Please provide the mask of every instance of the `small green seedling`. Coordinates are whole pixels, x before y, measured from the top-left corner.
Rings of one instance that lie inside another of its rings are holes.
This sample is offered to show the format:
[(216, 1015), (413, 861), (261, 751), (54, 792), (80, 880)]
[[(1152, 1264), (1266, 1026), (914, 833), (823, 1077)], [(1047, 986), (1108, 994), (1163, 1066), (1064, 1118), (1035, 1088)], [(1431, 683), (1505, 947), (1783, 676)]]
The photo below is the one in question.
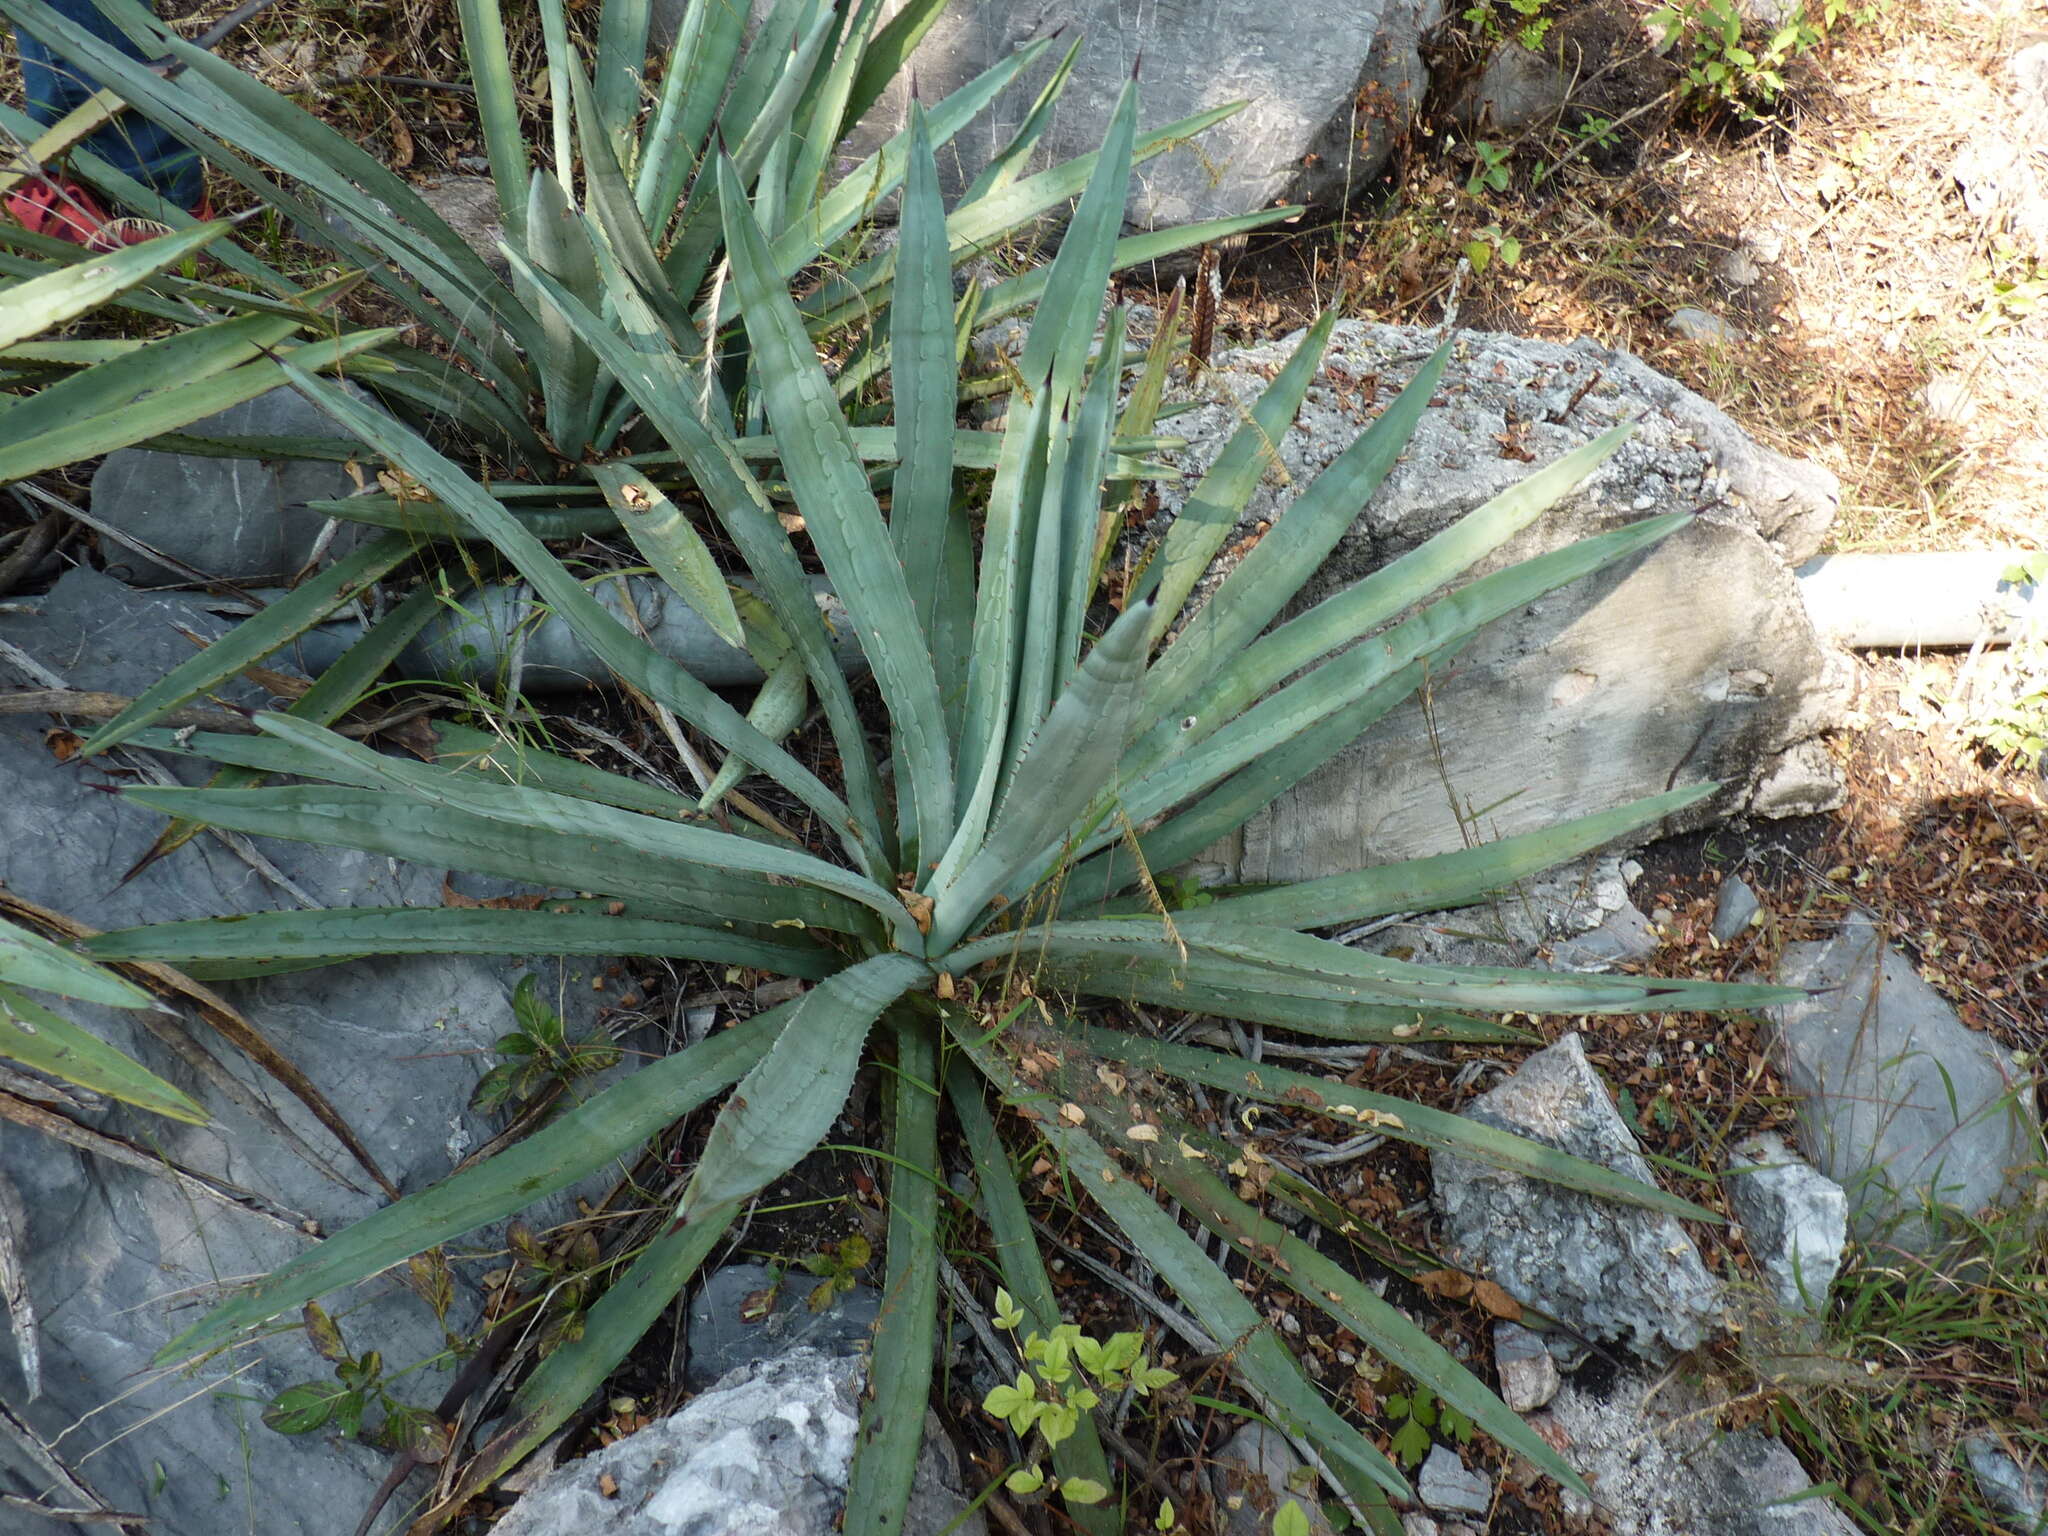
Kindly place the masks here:
[[(1057, 1478), (1045, 1471), (1038, 1451), (1056, 1448), (1079, 1428), (1081, 1414), (1099, 1406), (1103, 1392), (1135, 1391), (1142, 1396), (1177, 1381), (1176, 1373), (1149, 1364), (1140, 1332), (1122, 1332), (1101, 1341), (1083, 1334), (1077, 1325), (1062, 1323), (1048, 1335), (1032, 1330), (1022, 1341), (1023, 1366), (1012, 1385), (994, 1387), (983, 1401), (984, 1411), (1006, 1422), (1022, 1440), (1036, 1430), (1041, 1445), (1035, 1445), (1030, 1463), (1011, 1472), (1004, 1482), (1008, 1491), (1018, 1496), (1056, 1489), (1069, 1504), (1093, 1505), (1108, 1497), (1110, 1491), (1092, 1479), (1080, 1477)], [(1024, 1314), (1006, 1289), (997, 1289), (994, 1322), (1012, 1333), (1024, 1322)], [(1171, 1528), (1171, 1507), (1162, 1510), (1160, 1531)]]
[(1485, 141), (1478, 141), (1470, 144), (1475, 160), (1464, 189), (1466, 196), (1477, 197), (1485, 190), (1506, 191), (1510, 184), (1510, 172), (1508, 166), (1512, 153), (1511, 147), (1504, 145), (1497, 146)]
[(1463, 1446), (1469, 1442), (1474, 1427), (1469, 1417), (1450, 1405), (1439, 1401), (1427, 1387), (1418, 1385), (1406, 1394), (1396, 1394), (1385, 1399), (1389, 1414), (1406, 1417), (1392, 1437), (1390, 1449), (1405, 1467), (1412, 1468), (1420, 1464), (1437, 1438)]
[(802, 1267), (822, 1280), (809, 1294), (808, 1307), (814, 1314), (827, 1310), (840, 1295), (850, 1293), (857, 1283), (860, 1272), (872, 1261), (872, 1248), (867, 1238), (856, 1233), (842, 1240), (832, 1248), (815, 1253), (801, 1260)]
[(505, 1059), (486, 1073), (473, 1090), (469, 1107), (476, 1113), (522, 1108), (551, 1083), (568, 1084), (616, 1066), (622, 1055), (618, 1047), (605, 1039), (568, 1040), (565, 1020), (541, 999), (533, 975), (523, 976), (511, 1000), (518, 1029), (499, 1038), (492, 1050)]
[[(408, 1451), (424, 1463), (437, 1463), (447, 1455), (451, 1429), (430, 1412), (401, 1403), (390, 1395), (381, 1354), (373, 1349), (358, 1356), (349, 1354), (337, 1324), (317, 1302), (308, 1302), (301, 1313), (305, 1330), (316, 1351), (334, 1366), (334, 1381), (308, 1381), (285, 1388), (262, 1412), (262, 1420), (269, 1428), (286, 1435), (307, 1435), (332, 1424), (347, 1438), (359, 1438), (390, 1451)], [(374, 1409), (380, 1416), (374, 1428), (364, 1434), (365, 1417)]]

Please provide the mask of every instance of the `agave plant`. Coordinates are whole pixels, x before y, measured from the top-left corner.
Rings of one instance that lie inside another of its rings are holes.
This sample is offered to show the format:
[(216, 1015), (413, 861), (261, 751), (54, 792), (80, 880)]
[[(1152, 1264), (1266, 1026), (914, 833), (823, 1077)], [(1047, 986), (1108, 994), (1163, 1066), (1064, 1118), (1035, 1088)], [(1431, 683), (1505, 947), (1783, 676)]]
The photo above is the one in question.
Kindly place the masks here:
[[(781, 0), (747, 39), (747, 8), (721, 0), (691, 0), (650, 109), (642, 110), (650, 18), (649, 0), (604, 0), (586, 72), (562, 0), (540, 0), (548, 110), (544, 142), (528, 145), (500, 0), (461, 0), (463, 42), (506, 238), (523, 265), (503, 278), (405, 181), (356, 142), (222, 60), (172, 33), (133, 0), (99, 1), (161, 70), (116, 53), (39, 0), (0, 0), (0, 14), (87, 68), (138, 112), (163, 125), (303, 237), (360, 271), (413, 322), (421, 346), (386, 345), (353, 363), (352, 376), (443, 438), (458, 434), (534, 485), (514, 510), (547, 531), (578, 523), (615, 524), (618, 512), (583, 465), (645, 449), (655, 465), (675, 464), (619, 377), (568, 324), (527, 269), (560, 283), (594, 312), (605, 306), (598, 270), (576, 220), (574, 167), (582, 165), (581, 216), (643, 297), (669, 347), (702, 368), (736, 308), (722, 271), (725, 193), (705, 151), (721, 140), (767, 231), (775, 269), (786, 279), (823, 261), (837, 273), (804, 298), (804, 325), (822, 341), (836, 338), (887, 305), (897, 266), (894, 254), (867, 255), (862, 235), (877, 205), (901, 190), (909, 137), (899, 133), (849, 171), (833, 164), (833, 151), (876, 101), (946, 2), (913, 0), (883, 24), (881, 1)], [(949, 249), (961, 261), (1001, 245), (1081, 192), (1094, 157), (1023, 174), (1068, 76), (1075, 43), (1012, 138), (959, 200), (945, 231)], [(1049, 41), (1018, 52), (931, 108), (927, 131), (943, 146), (1045, 54)], [(1134, 236), (1119, 244), (1119, 264), (1139, 263), (1299, 212), (1285, 208)], [(251, 303), (295, 297), (298, 285), (234, 241), (211, 239), (205, 250), (254, 291)], [(1024, 271), (978, 296), (984, 322), (1027, 309), (1042, 292), (1043, 272)], [(162, 214), (158, 198), (86, 154), (73, 167), (115, 202)], [(1135, 158), (1156, 156), (1238, 110), (1236, 102), (1142, 135)], [(395, 527), (412, 509), (388, 498), (359, 497), (326, 510)], [(841, 397), (853, 401), (887, 363), (883, 344), (838, 375)], [(871, 459), (891, 459), (892, 443), (870, 432), (860, 440)], [(722, 402), (726, 385), (714, 363), (700, 387)], [(49, 246), (9, 231), (5, 240), (47, 258)], [(429, 517), (428, 530), (461, 526)]]
[[(1178, 865), (1328, 760), (1490, 619), (1667, 537), (1686, 517), (1658, 516), (1442, 591), (1600, 464), (1623, 433), (1573, 452), (1360, 584), (1274, 623), (1386, 475), (1439, 380), (1449, 343), (1199, 605), (1185, 611), (1313, 379), (1333, 320), (1323, 319), (1257, 402), (1114, 615), (1096, 589), (1104, 522), (1124, 492), (1114, 446), (1126, 316), (1103, 307), (1137, 135), (1130, 87), (1050, 269), (992, 456), (961, 454), (952, 237), (922, 112), (905, 136), (900, 245), (870, 354), (885, 357), (898, 456), (885, 507), (738, 159), (714, 151), (718, 214), (750, 360), (745, 409), (763, 413), (813, 552), (856, 625), (880, 706), (865, 710), (833, 659), (803, 559), (720, 407), (597, 212), (552, 205), (552, 263), (511, 252), (520, 283), (621, 388), (689, 475), (821, 704), (825, 742), (801, 759), (628, 632), (496, 495), (412, 429), (287, 362), (300, 388), (424, 489), (468, 537), (490, 542), (619, 674), (808, 810), (817, 846), (707, 816), (697, 800), (477, 731), (442, 725), (433, 762), (389, 758), (301, 716), (260, 716), (253, 738), (148, 731), (150, 719), (277, 642), (277, 627), (217, 643), (96, 734), (88, 753), (127, 739), (298, 782), (270, 787), (129, 790), (137, 803), (220, 827), (401, 855), (583, 893), (533, 910), (345, 909), (166, 924), (106, 934), (86, 947), (99, 960), (173, 959), (219, 975), (423, 951), (671, 956), (801, 978), (803, 994), (636, 1072), (486, 1162), (363, 1220), (219, 1307), (165, 1350), (166, 1362), (230, 1347), (250, 1328), (531, 1203), (634, 1151), (684, 1113), (725, 1095), (670, 1222), (590, 1310), (582, 1336), (541, 1362), (454, 1492), (470, 1495), (572, 1414), (675, 1296), (748, 1201), (825, 1138), (865, 1062), (887, 1066), (888, 1288), (846, 1517), (849, 1532), (897, 1530), (908, 1494), (934, 1357), (940, 1119), (950, 1112), (974, 1167), (1006, 1287), (1041, 1332), (1059, 1321), (991, 1102), (1020, 1119), (1175, 1290), (1265, 1413), (1318, 1448), (1341, 1493), (1383, 1530), (1406, 1479), (1302, 1377), (1281, 1339), (1159, 1196), (1551, 1475), (1577, 1486), (1572, 1470), (1457, 1361), (1341, 1265), (1240, 1198), (1226, 1172), (1237, 1151), (1178, 1116), (1167, 1080), (1199, 1083), (1683, 1216), (1708, 1214), (1609, 1170), (1439, 1111), (1116, 1026), (1120, 999), (1242, 1019), (1342, 1041), (1514, 1041), (1522, 1035), (1487, 1015), (1745, 1007), (1782, 994), (1738, 985), (1409, 965), (1314, 935), (1319, 927), (1470, 900), (1694, 803), (1705, 785), (1474, 849), (1166, 911), (1148, 872)], [(1087, 1423), (1055, 1452), (1059, 1477), (1108, 1485), (1107, 1457)], [(1116, 1530), (1115, 1513), (1069, 1501), (1083, 1529)]]

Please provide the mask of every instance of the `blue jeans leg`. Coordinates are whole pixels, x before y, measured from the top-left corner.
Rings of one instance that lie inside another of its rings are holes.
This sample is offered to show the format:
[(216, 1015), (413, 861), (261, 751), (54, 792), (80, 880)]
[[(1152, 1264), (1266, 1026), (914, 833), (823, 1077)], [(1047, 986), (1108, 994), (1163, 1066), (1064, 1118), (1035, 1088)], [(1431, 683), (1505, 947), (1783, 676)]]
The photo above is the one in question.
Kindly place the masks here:
[[(85, 139), (83, 146), (180, 207), (192, 210), (200, 201), (204, 184), (198, 155), (165, 130), (130, 110)], [(95, 92), (99, 84), (87, 73), (24, 32), (16, 32), (29, 114), (45, 126), (56, 122)], [(141, 52), (88, 0), (47, 0), (52, 8), (128, 57), (141, 59)]]

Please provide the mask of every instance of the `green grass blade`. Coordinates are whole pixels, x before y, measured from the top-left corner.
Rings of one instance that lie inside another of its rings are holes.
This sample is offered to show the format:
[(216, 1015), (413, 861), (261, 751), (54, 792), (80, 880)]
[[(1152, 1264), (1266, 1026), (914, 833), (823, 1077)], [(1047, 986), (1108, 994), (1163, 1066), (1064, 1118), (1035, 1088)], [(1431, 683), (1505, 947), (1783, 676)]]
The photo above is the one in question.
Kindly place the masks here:
[(715, 1121), (680, 1205), (683, 1220), (749, 1198), (796, 1164), (822, 1141), (842, 1111), (871, 1026), (889, 1004), (932, 974), (921, 958), (896, 953), (877, 955), (838, 972), (795, 1001), (789, 1023), (767, 1055), (747, 1073)]
[(0, 985), (26, 987), (111, 1008), (130, 1010), (154, 1007), (153, 1001), (145, 991), (31, 931), (0, 918)]
[(950, 883), (936, 887), (930, 953), (942, 956), (983, 914), (990, 897), (1018, 876), (1056, 854), (1113, 773), (1129, 719), (1143, 687), (1146, 631), (1153, 617), (1148, 603), (1129, 606), (1093, 649), (1021, 757), (1008, 794), (984, 842)]
[(340, 603), (389, 572), (413, 552), (413, 542), (404, 534), (388, 533), (364, 545), (247, 620), (167, 674), (86, 741), (80, 752), (89, 756), (117, 745), (165, 714), (267, 656), (326, 617)]
[(934, 1019), (903, 1007), (890, 1014), (896, 1045), (895, 1071), (886, 1080), (891, 1090), (890, 1125), (889, 1221), (881, 1309), (871, 1356), (870, 1389), (863, 1404), (846, 1499), (845, 1536), (900, 1536), (912, 1489), (931, 1392), (936, 1338), (939, 1247), (939, 1052)]
[[(1409, 1500), (1414, 1494), (1397, 1469), (1334, 1412), (1304, 1377), (1281, 1336), (1216, 1263), (1130, 1174), (1086, 1131), (1043, 1109), (1036, 1128), (1073, 1172), (1074, 1182), (1117, 1226), (1223, 1350), (1230, 1354), (1235, 1372), (1280, 1427), (1305, 1436), (1396, 1497)], [(954, 1029), (954, 1038), (1009, 1101), (1018, 1104), (1049, 1104), (1044, 1093), (1022, 1082), (996, 1047), (987, 1045), (971, 1025)]]
[[(132, 1058), (10, 986), (0, 984), (0, 1055), (79, 1087), (181, 1122), (204, 1126), (210, 1118), (201, 1106)], [(5, 925), (0, 923), (0, 944), (6, 941)]]
[(190, 961), (297, 959), (331, 960), (376, 954), (628, 955), (744, 965), (807, 979), (821, 979), (836, 968), (833, 958), (813, 945), (756, 938), (737, 931), (585, 911), (472, 908), (368, 907), (255, 913), (240, 917), (169, 922), (106, 932), (84, 942), (85, 951), (96, 959)]
[(764, 236), (745, 201), (735, 168), (721, 157), (718, 169), (729, 252), (742, 313), (761, 368), (768, 412), (776, 428), (784, 465), (828, 575), (850, 613), (883, 695), (905, 763), (916, 780), (920, 848), (941, 848), (951, 830), (953, 769), (934, 665), (904, 576), (830, 383), (771, 259)]
[(724, 747), (778, 780), (851, 844), (860, 843), (844, 802), (810, 771), (764, 737), (710, 689), (625, 629), (505, 508), (415, 432), (297, 370), (289, 370), (300, 389), (342, 423), (389, 456), (482, 533), (616, 674), (669, 706)]
[[(973, 1167), (983, 1215), (992, 1237), (1001, 1283), (1028, 1317), (1029, 1329), (1049, 1336), (1064, 1319), (1012, 1169), (987, 1106), (983, 1081), (965, 1058), (955, 1059), (947, 1072), (947, 1096), (954, 1109)], [(1110, 1488), (1115, 1484), (1091, 1414), (1081, 1414), (1075, 1433), (1053, 1450), (1054, 1468), (1060, 1478), (1081, 1477)], [(1121, 1536), (1123, 1526), (1117, 1510), (1106, 1506), (1067, 1505), (1064, 1513), (1090, 1536)]]
[(746, 639), (724, 574), (718, 567), (708, 546), (673, 501), (646, 477), (620, 464), (594, 466), (591, 473), (619, 515), (620, 525), (655, 572), (729, 645), (744, 649)]
[(463, 36), (463, 52), (467, 63), (490, 168), (507, 236), (519, 244), (525, 241), (528, 200), (528, 157), (521, 127), (517, 85), (510, 62), (507, 36), (498, 0), (458, 0), (458, 15)]
[(246, 1329), (333, 1291), (352, 1285), (437, 1244), (519, 1211), (621, 1157), (631, 1157), (643, 1142), (737, 1081), (765, 1054), (799, 1005), (793, 1002), (765, 1012), (638, 1071), (559, 1116), (525, 1139), (482, 1163), (357, 1221), (222, 1305), (161, 1349), (155, 1361), (165, 1365), (222, 1349)]
[(1182, 927), (1198, 931), (1240, 923), (1301, 929), (1357, 922), (1389, 913), (1440, 910), (1463, 905), (1660, 821), (1711, 796), (1721, 786), (1711, 783), (1675, 790), (1525, 834), (1441, 855), (1293, 884), (1279, 889), (1226, 898), (1182, 916)]

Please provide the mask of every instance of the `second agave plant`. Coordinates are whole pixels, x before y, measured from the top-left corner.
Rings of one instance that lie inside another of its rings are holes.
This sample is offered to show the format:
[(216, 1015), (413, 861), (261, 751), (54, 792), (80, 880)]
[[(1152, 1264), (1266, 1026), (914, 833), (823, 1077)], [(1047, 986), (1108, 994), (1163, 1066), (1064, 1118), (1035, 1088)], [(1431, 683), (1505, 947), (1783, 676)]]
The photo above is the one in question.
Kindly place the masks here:
[[(165, 1351), (166, 1362), (234, 1348), (250, 1329), (567, 1187), (716, 1100), (709, 1136), (574, 1338), (537, 1363), (423, 1530), (436, 1527), (575, 1412), (662, 1313), (753, 1198), (828, 1138), (864, 1068), (886, 1085), (879, 1147), (889, 1170), (885, 1292), (845, 1519), (850, 1534), (900, 1530), (934, 1373), (944, 1142), (967, 1161), (1019, 1336), (1062, 1323), (1010, 1157), (1019, 1132), (1139, 1251), (1228, 1363), (1245, 1398), (1319, 1453), (1336, 1497), (1388, 1533), (1413, 1489), (1368, 1432), (1302, 1374), (1283, 1337), (1197, 1239), (1207, 1233), (1543, 1471), (1580, 1488), (1572, 1469), (1458, 1361), (1339, 1260), (1247, 1198), (1228, 1171), (1238, 1151), (1188, 1116), (1181, 1085), (1195, 1084), (1685, 1217), (1712, 1218), (1651, 1186), (1438, 1109), (1159, 1038), (1131, 1002), (1249, 1021), (1326, 1040), (1518, 1043), (1502, 1016), (1749, 1007), (1783, 996), (1760, 987), (1407, 964), (1316, 935), (1387, 912), (1464, 903), (1695, 803), (1703, 786), (1463, 852), (1165, 910), (1155, 882), (1342, 750), (1488, 621), (1666, 538), (1687, 519), (1659, 516), (1453, 586), (1614, 451), (1617, 433), (1566, 456), (1358, 585), (1280, 618), (1393, 466), (1439, 380), (1444, 348), (1198, 605), (1191, 602), (1314, 378), (1333, 320), (1313, 326), (1115, 605), (1097, 587), (1104, 539), (1137, 468), (1122, 458), (1126, 315), (1104, 306), (1138, 134), (1136, 87), (1126, 91), (1040, 294), (1001, 433), (962, 434), (951, 224), (922, 112), (904, 136), (900, 245), (859, 367), (891, 402), (895, 468), (883, 486), (865, 459), (840, 375), (828, 372), (738, 157), (712, 156), (729, 302), (744, 328), (744, 398), (770, 432), (803, 529), (795, 535), (604, 212), (598, 177), (581, 205), (547, 192), (550, 259), (514, 249), (512, 267), (542, 329), (613, 380), (694, 487), (702, 508), (648, 496), (625, 461), (599, 469), (633, 517), (700, 518), (745, 568), (675, 576), (680, 596), (722, 616), (733, 576), (820, 706), (816, 732), (785, 746), (624, 628), (505, 501), (421, 435), (301, 369), (296, 383), (417, 485), (454, 528), (493, 547), (627, 684), (671, 710), (749, 786), (776, 785), (802, 835), (716, 819), (702, 800), (450, 724), (429, 762), (386, 756), (298, 715), (261, 715), (254, 738), (153, 732), (150, 718), (210, 683), (238, 652), (219, 644), (92, 738), (88, 752), (125, 740), (207, 757), (239, 773), (241, 787), (130, 790), (140, 805), (243, 833), (339, 844), (586, 893), (532, 910), (351, 908), (133, 928), (91, 941), (93, 958), (189, 961), (215, 974), (422, 951), (663, 956), (795, 977), (800, 995), (639, 1070), (475, 1168), (381, 1210), (218, 1307)], [(1045, 1492), (1081, 1530), (1118, 1531), (1117, 1473), (1085, 1412), (1055, 1449)], [(858, 692), (836, 664), (810, 579), (815, 565), (843, 601), (873, 676)], [(1156, 400), (1163, 347), (1130, 391)]]

